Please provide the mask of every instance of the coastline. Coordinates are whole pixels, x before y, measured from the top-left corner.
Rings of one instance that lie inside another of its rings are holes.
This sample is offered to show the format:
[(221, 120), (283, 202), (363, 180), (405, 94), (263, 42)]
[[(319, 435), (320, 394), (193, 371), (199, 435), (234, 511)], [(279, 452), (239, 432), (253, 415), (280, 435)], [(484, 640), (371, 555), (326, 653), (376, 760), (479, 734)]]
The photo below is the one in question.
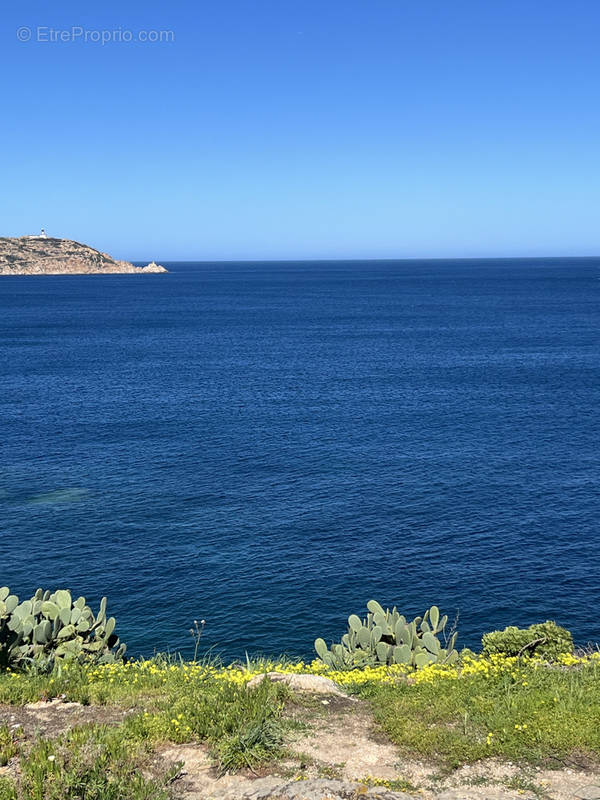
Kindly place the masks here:
[(44, 236), (14, 238), (0, 237), (0, 276), (73, 275), (130, 274), (159, 274), (169, 272), (164, 267), (153, 261), (143, 267), (135, 266), (128, 261), (118, 260), (87, 245), (67, 239), (48, 238)]

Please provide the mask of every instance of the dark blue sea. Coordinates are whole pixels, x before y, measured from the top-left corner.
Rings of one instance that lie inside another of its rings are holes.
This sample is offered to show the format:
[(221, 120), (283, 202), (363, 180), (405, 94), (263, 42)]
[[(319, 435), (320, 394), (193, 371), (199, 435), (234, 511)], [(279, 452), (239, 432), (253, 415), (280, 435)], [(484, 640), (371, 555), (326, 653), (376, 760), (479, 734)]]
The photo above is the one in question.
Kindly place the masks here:
[(485, 630), (552, 618), (571, 629), (579, 643), (600, 639), (600, 494), (600, 259), (222, 263), (171, 263), (169, 275), (0, 277), (0, 583), (27, 597), (38, 587), (67, 587), (96, 604), (104, 593), (132, 654), (169, 650), (192, 653), (191, 622), (206, 619), (203, 643), (230, 658), (252, 653), (310, 655), (315, 636), (340, 637), (349, 613), (360, 613), (371, 597), (414, 616), (435, 602), (458, 623), (460, 645), (476, 646)]

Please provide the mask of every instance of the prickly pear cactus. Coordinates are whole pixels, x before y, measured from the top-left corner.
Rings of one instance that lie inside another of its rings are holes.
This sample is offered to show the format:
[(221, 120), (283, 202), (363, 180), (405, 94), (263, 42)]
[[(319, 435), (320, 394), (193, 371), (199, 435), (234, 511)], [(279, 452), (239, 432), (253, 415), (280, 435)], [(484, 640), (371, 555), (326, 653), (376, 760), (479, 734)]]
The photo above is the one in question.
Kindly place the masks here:
[(114, 632), (115, 618), (106, 618), (106, 597), (101, 600), (99, 613), (96, 617), (82, 596), (73, 601), (70, 591), (60, 590), (53, 593), (38, 589), (31, 599), (20, 602), (16, 595), (11, 595), (8, 587), (0, 587), (0, 668), (19, 668), (33, 662), (50, 666), (57, 660), (92, 661), (96, 663), (107, 663), (122, 659), (126, 649)]
[(322, 638), (315, 640), (315, 649), (319, 658), (330, 667), (343, 670), (361, 668), (369, 666), (402, 664), (415, 669), (423, 667), (430, 663), (453, 663), (459, 657), (455, 647), (457, 632), (451, 635), (443, 647), (438, 634), (444, 634), (448, 619), (447, 615), (440, 617), (438, 606), (433, 606), (424, 613), (423, 617), (416, 617), (410, 622), (394, 608), (384, 610), (378, 602), (371, 600), (367, 603), (368, 615), (364, 620), (353, 614), (348, 619), (348, 630), (339, 644), (332, 644), (330, 649)]

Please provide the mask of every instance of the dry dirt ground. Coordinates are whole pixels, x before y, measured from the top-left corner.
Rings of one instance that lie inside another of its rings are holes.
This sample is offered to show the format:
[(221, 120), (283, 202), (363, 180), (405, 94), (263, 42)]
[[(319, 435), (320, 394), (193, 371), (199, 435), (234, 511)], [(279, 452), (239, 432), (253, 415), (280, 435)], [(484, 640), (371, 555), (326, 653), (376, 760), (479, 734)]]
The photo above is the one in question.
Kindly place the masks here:
[[(435, 764), (402, 758), (394, 746), (377, 731), (367, 704), (342, 697), (303, 694), (289, 707), (288, 714), (294, 725), (287, 738), (285, 758), (257, 775), (253, 773), (220, 775), (213, 765), (205, 747), (193, 744), (164, 746), (156, 756), (156, 763), (184, 762), (181, 772), (172, 785), (176, 797), (182, 800), (354, 800), (370, 798), (409, 800), (411, 796), (425, 800), (559, 800), (600, 800), (600, 772), (590, 767), (549, 770), (522, 767), (490, 760), (462, 768), (450, 774), (444, 773)], [(53, 701), (19, 708), (0, 706), (0, 724), (21, 725), (26, 738), (38, 733), (52, 736), (70, 727), (88, 722), (119, 724), (126, 712), (105, 707), (89, 707)], [(8, 764), (0, 773), (15, 774), (16, 764)]]

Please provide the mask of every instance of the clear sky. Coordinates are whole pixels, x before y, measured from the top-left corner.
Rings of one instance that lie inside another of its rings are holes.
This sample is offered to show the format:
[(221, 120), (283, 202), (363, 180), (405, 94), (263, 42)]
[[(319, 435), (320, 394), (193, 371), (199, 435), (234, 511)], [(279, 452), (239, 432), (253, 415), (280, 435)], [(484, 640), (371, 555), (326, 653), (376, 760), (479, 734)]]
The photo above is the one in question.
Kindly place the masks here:
[[(600, 253), (600, 3), (596, 0), (377, 0), (101, 0), (11, 0), (2, 6), (0, 57), (2, 89), (0, 235), (21, 235), (45, 227), (50, 234), (84, 241), (121, 258), (167, 260), (538, 255), (591, 255)], [(167, 31), (172, 41), (136, 42), (139, 31)], [(93, 42), (104, 29), (135, 41)], [(50, 28), (71, 39), (52, 42)]]

